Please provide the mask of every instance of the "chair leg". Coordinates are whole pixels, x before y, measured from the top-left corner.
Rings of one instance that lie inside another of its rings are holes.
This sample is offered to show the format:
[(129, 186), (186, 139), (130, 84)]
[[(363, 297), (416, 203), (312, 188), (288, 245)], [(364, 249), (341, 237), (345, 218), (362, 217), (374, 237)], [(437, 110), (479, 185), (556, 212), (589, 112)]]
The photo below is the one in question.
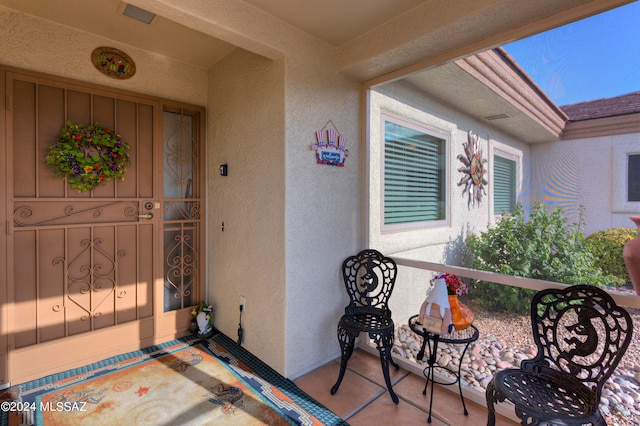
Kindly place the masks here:
[(348, 361), (353, 353), (355, 341), (357, 335), (351, 335), (349, 332), (339, 325), (338, 328), (338, 337), (341, 349), (341, 361), (339, 374), (338, 378), (336, 382), (331, 389), (331, 394), (333, 395), (337, 392), (345, 374)]
[(389, 372), (389, 363), (391, 363), (396, 369), (400, 367), (392, 360), (391, 353), (393, 345), (393, 333), (389, 336), (372, 336), (379, 351), (382, 370), (386, 385), (392, 400), (396, 405), (400, 402), (393, 389), (390, 379)]
[(594, 425), (599, 426), (607, 426), (607, 422), (606, 422), (599, 409), (597, 412), (597, 419), (595, 420)]
[(394, 361), (390, 353), (389, 358), (389, 362), (397, 371), (400, 368), (398, 364)]
[(487, 426), (495, 426), (495, 408), (494, 404), (497, 402), (497, 398), (495, 388), (493, 381), (492, 381), (487, 385), (486, 392), (486, 401), (488, 413)]

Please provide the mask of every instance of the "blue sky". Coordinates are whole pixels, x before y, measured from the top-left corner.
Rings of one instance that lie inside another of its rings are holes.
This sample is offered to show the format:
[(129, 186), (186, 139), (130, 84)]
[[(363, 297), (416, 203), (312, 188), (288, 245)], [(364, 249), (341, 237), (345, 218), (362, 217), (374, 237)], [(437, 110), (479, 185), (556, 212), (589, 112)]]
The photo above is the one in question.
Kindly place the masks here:
[(640, 91), (640, 0), (628, 5), (503, 46), (516, 61), (558, 106), (611, 97), (633, 92)]

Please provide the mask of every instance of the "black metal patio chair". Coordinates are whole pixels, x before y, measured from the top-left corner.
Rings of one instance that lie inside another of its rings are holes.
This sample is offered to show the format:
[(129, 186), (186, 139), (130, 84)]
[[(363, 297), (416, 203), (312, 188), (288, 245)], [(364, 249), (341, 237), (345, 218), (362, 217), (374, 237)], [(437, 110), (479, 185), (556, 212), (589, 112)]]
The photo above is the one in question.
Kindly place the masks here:
[(387, 388), (394, 403), (398, 405), (398, 398), (393, 390), (389, 375), (389, 362), (396, 368), (400, 367), (392, 360), (391, 353), (394, 339), (395, 329), (388, 306), (388, 302), (394, 287), (397, 270), (396, 263), (390, 258), (384, 256), (376, 250), (368, 249), (346, 259), (343, 263), (342, 271), (346, 290), (350, 298), (350, 302), (339, 322), (337, 332), (341, 350), (341, 362), (338, 380), (331, 389), (332, 396), (336, 393), (343, 379), (349, 359), (353, 352), (355, 341), (361, 332), (366, 333), (375, 343), (379, 351), (382, 370)]
[(538, 352), (533, 359), (523, 361), (519, 369), (507, 369), (497, 372), (487, 388), (488, 425), (495, 425), (495, 403), (507, 400), (514, 404), (516, 414), (521, 420), (523, 425), (583, 425), (587, 424), (607, 425), (599, 410), (599, 406), (602, 388), (622, 358), (631, 340), (633, 325), (630, 315), (603, 290), (593, 286), (577, 285), (561, 289), (547, 289), (536, 293), (531, 303), (531, 316), (533, 335)]

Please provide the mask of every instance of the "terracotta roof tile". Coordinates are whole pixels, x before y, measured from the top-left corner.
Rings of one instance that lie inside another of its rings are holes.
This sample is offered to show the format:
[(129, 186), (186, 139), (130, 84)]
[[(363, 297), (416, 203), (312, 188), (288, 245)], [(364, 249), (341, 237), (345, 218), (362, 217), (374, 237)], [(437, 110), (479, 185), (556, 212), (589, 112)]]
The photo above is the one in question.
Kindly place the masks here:
[(606, 98), (562, 106), (559, 108), (569, 117), (569, 121), (581, 121), (600, 118), (631, 114), (640, 112), (640, 91), (611, 98)]

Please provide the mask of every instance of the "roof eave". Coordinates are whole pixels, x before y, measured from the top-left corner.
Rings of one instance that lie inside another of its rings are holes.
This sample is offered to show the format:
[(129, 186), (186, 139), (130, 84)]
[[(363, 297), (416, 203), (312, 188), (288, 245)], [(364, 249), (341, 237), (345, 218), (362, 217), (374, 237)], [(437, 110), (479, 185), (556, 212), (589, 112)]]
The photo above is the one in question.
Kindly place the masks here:
[(507, 52), (500, 48), (496, 48), (455, 61), (457, 65), (505, 100), (548, 131), (552, 135), (557, 138), (561, 138), (568, 118), (564, 113), (529, 77), (515, 62)]

